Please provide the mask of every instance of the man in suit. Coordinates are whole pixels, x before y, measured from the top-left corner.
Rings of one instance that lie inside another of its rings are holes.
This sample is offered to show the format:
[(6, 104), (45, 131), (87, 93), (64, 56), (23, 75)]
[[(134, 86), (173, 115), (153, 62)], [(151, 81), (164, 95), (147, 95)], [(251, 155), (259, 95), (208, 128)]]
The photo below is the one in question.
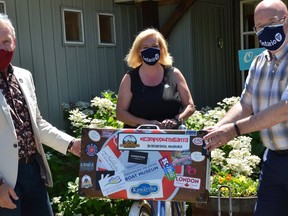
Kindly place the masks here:
[(43, 148), (42, 143), (64, 154), (68, 151), (78, 156), (80, 155), (80, 140), (62, 132), (43, 119), (39, 112), (32, 75), (29, 71), (18, 67), (12, 66), (11, 62), (16, 45), (16, 39), (14, 27), (9, 19), (6, 15), (0, 14), (0, 108), (0, 209), (0, 216), (4, 215), (15, 216), (39, 216), (49, 216), (53, 215), (48, 195), (46, 190), (46, 186), (52, 186), (52, 179), (49, 167)]

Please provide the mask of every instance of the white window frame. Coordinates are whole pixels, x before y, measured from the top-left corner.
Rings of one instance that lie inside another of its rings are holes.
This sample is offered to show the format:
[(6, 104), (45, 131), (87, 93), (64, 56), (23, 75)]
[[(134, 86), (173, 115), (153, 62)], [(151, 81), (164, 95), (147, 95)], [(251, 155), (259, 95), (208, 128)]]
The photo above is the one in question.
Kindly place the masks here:
[(7, 11), (6, 9), (6, 5), (5, 1), (0, 1), (0, 5), (2, 2), (4, 6), (4, 14), (7, 14), (6, 10)]
[[(116, 44), (116, 36), (115, 19), (115, 15), (111, 13), (98, 12), (97, 15), (97, 26), (98, 32), (97, 30), (98, 34), (98, 43), (99, 45), (108, 46), (115, 46)], [(100, 15), (109, 16), (112, 18), (112, 27), (111, 25), (112, 39), (113, 41), (110, 43), (105, 43), (101, 42), (101, 35), (100, 24), (100, 20), (99, 16), (102, 16)]]
[[(83, 11), (80, 9), (62, 8), (62, 21), (63, 39), (63, 44), (66, 45), (84, 45), (85, 41), (84, 36), (84, 28), (83, 15)], [(68, 12), (75, 12), (80, 14), (80, 23), (81, 25), (79, 30), (81, 31), (80, 34), (80, 41), (67, 41), (66, 34), (65, 16), (65, 12), (67, 11)]]

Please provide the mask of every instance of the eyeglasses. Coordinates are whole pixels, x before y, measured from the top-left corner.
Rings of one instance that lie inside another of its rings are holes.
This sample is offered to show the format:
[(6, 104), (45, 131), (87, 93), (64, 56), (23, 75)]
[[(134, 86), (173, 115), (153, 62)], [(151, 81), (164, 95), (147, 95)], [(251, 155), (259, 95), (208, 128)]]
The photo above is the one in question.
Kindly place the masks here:
[(253, 29), (256, 34), (257, 35), (261, 34), (264, 29), (264, 28), (268, 27), (270, 28), (274, 28), (280, 26), (285, 23), (286, 19), (286, 17), (282, 17), (282, 18), (275, 17), (275, 20), (268, 24), (264, 26), (257, 26), (259, 27), (254, 26)]

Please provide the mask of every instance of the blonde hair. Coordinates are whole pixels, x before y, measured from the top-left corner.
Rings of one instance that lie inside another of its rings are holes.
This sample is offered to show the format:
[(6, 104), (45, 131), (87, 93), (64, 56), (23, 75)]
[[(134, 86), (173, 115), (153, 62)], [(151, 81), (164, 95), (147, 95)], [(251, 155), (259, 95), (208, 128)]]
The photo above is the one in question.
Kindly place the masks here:
[(164, 37), (157, 29), (151, 28), (147, 28), (139, 33), (136, 37), (131, 48), (129, 52), (124, 59), (129, 67), (135, 68), (139, 66), (143, 63), (141, 56), (139, 55), (139, 51), (142, 41), (148, 37), (151, 36), (155, 35), (157, 39), (158, 43), (160, 47), (160, 56), (159, 63), (165, 66), (171, 66), (173, 62), (173, 58), (168, 51), (168, 45)]

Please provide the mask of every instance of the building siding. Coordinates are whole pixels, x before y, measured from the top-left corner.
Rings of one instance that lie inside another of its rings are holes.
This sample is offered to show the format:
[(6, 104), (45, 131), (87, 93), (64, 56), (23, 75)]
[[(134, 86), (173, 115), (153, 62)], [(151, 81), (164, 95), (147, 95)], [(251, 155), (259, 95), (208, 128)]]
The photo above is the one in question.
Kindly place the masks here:
[[(239, 70), (235, 70), (235, 59), (238, 49), (234, 47), (233, 33), (233, 21), (231, 9), (233, 5), (230, 0), (224, 0), (220, 1), (216, 0), (198, 0), (182, 18), (180, 22), (176, 25), (168, 39), (171, 54), (174, 56), (174, 65), (180, 69), (185, 76), (193, 97), (195, 103), (198, 109), (207, 106), (214, 106), (225, 97), (239, 95), (240, 91), (235, 84), (236, 80), (241, 78)], [(218, 48), (218, 38), (222, 38), (224, 42), (223, 48)], [(172, 11), (169, 7), (165, 10)]]
[[(81, 101), (89, 101), (104, 90), (118, 91), (118, 87), (124, 74), (128, 69), (123, 59), (130, 48), (135, 36), (140, 29), (142, 17), (139, 9), (133, 5), (114, 4), (114, 0), (6, 0), (7, 13), (15, 25), (17, 37), (17, 47), (12, 63), (32, 71), (35, 83), (39, 106), (44, 118), (61, 129), (67, 129), (66, 122), (63, 117), (62, 103)], [(183, 72), (198, 108), (208, 105), (215, 106), (218, 101), (237, 92), (235, 85), (237, 78), (234, 60), (237, 50), (234, 46), (234, 41), (231, 31), (233, 19), (233, 15), (230, 10), (233, 6), (230, 0), (198, 0), (176, 25), (167, 39), (169, 43), (169, 49), (175, 60), (175, 65)], [(61, 10), (63, 8), (79, 9), (83, 11), (85, 45), (75, 46), (63, 45), (62, 36), (62, 17)], [(116, 46), (104, 46), (98, 44), (97, 12), (111, 13), (115, 15), (116, 35)], [(160, 27), (173, 12), (175, 5), (159, 7), (159, 21)], [(224, 49), (217, 48), (217, 39), (220, 35), (224, 40)]]

